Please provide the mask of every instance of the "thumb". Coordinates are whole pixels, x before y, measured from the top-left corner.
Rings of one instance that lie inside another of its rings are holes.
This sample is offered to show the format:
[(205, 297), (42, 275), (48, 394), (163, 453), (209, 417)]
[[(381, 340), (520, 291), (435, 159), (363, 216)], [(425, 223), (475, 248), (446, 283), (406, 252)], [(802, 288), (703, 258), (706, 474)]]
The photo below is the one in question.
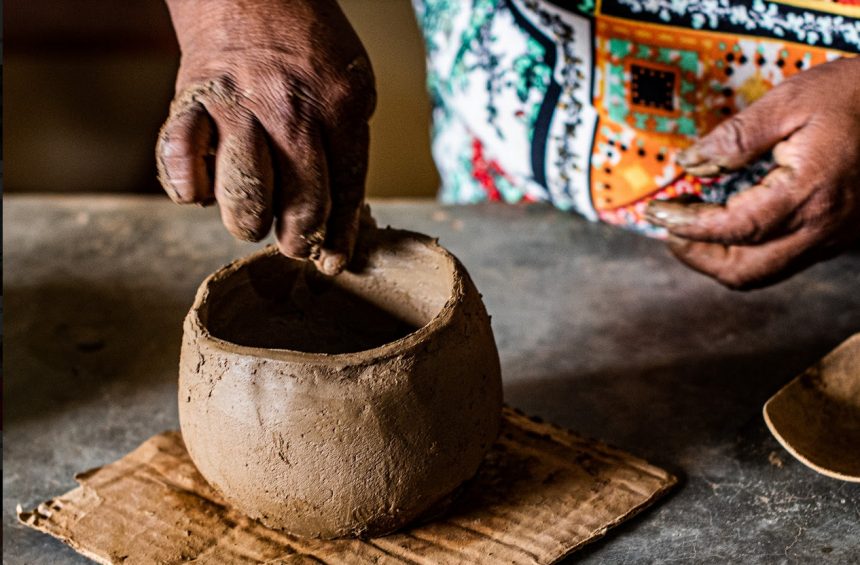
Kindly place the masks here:
[(796, 90), (789, 81), (775, 88), (743, 111), (723, 122), (689, 148), (678, 155), (677, 161), (688, 173), (698, 176), (714, 176), (726, 171), (739, 169), (749, 164), (768, 151), (781, 141), (803, 126), (807, 119), (806, 114), (798, 111), (797, 104), (792, 103)]

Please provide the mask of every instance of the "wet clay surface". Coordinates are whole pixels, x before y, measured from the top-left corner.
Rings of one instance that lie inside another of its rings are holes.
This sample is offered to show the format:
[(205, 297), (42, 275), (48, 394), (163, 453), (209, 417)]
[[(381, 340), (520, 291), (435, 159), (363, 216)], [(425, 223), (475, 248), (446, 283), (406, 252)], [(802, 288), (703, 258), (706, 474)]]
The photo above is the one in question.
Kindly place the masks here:
[[(252, 273), (250, 281), (224, 296), (218, 307), (211, 309), (209, 329), (213, 336), (240, 345), (272, 349), (286, 349), (303, 352), (336, 354), (364, 351), (399, 339), (417, 330), (419, 326), (402, 319), (396, 314), (366, 299), (357, 292), (344, 288), (331, 278), (320, 275), (314, 268), (290, 269), (285, 268), (269, 273)], [(234, 307), (227, 308), (227, 303), (233, 303)]]
[(223, 267), (204, 280), (184, 324), (178, 388), (180, 426), (188, 452), (201, 474), (234, 508), (272, 528), (310, 539), (385, 535), (427, 515), (474, 474), (498, 433), (502, 402), (500, 366), (489, 319), (478, 292), (462, 264), (430, 237), (405, 231), (369, 229), (362, 233), (360, 268), (331, 277), (319, 276), (307, 262), (287, 259), (273, 246)]

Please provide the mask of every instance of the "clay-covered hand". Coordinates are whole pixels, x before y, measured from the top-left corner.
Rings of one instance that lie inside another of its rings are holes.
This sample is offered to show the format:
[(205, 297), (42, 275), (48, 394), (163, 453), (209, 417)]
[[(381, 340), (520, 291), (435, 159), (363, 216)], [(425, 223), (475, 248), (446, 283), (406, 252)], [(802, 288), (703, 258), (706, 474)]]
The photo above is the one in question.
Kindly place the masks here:
[(814, 67), (785, 81), (740, 113), (721, 124), (678, 157), (678, 162), (694, 175), (709, 176), (743, 167), (771, 149), (777, 166), (755, 186), (732, 196), (724, 206), (704, 203), (651, 202), (647, 214), (651, 222), (669, 229), (669, 248), (682, 262), (734, 289), (758, 288), (781, 280), (814, 263), (833, 256), (860, 239), (860, 59), (844, 59)]
[(167, 0), (182, 53), (171, 112), (159, 135), (156, 154), (161, 185), (176, 202), (205, 204), (218, 201), (224, 226), (237, 238), (256, 242), (267, 235), (274, 221), (279, 249), (288, 257), (313, 259), (322, 272), (335, 274), (343, 269), (353, 249), (363, 200), (368, 157), (368, 121), (374, 109), (376, 96), (373, 73), (365, 49), (335, 0)]

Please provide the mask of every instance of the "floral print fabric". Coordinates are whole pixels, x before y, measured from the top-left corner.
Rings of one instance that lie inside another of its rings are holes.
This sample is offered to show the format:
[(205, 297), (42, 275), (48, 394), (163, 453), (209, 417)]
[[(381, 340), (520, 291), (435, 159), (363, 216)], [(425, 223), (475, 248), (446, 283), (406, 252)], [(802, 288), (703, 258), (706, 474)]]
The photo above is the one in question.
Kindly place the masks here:
[(686, 176), (675, 162), (675, 155), (721, 121), (743, 109), (789, 76), (836, 58), (860, 53), (860, 6), (816, 0), (769, 1), (761, 0), (602, 0), (412, 0), (426, 43), (428, 84), (433, 104), (433, 154), (442, 179), (440, 199), (449, 203), (545, 201), (587, 217), (652, 232), (642, 214), (649, 199), (694, 194), (707, 201), (724, 202), (731, 193), (754, 184), (772, 165), (766, 158), (744, 171), (709, 180)]

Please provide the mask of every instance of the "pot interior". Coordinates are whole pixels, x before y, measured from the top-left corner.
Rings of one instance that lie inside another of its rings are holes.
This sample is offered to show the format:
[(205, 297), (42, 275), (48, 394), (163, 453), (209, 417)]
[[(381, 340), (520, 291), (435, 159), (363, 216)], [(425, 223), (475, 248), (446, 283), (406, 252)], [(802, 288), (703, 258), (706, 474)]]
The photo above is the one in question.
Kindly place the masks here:
[(199, 311), (201, 321), (213, 337), (243, 346), (332, 354), (364, 351), (398, 340), (426, 325), (440, 313), (452, 294), (454, 282), (454, 263), (441, 249), (423, 240), (414, 239), (403, 232), (391, 230), (379, 232), (369, 244), (371, 250), (359, 253), (360, 270), (329, 277), (320, 274), (311, 263), (287, 258), (271, 250), (211, 281), (208, 296)]

